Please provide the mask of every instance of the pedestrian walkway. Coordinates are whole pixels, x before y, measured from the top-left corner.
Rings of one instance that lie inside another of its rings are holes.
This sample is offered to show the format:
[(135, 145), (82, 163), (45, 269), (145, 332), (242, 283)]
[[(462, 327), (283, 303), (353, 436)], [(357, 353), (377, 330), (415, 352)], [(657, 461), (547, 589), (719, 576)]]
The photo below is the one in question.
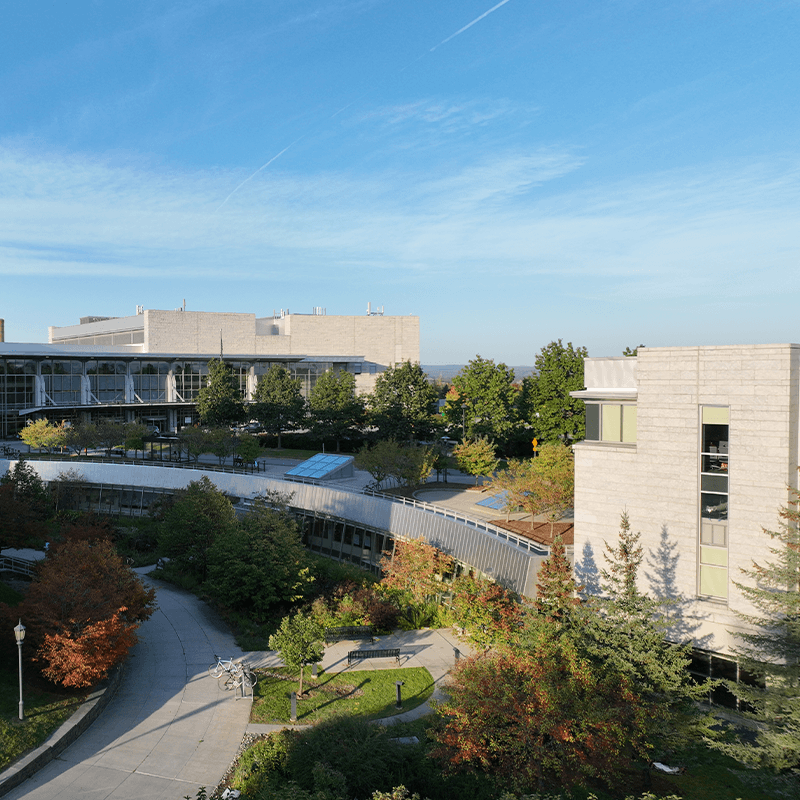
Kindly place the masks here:
[(120, 688), (97, 721), (72, 745), (32, 777), (6, 795), (11, 800), (83, 800), (88, 797), (100, 800), (178, 800), (189, 794), (193, 798), (199, 786), (216, 787), (237, 753), (248, 723), (251, 701), (237, 701), (206, 672), (214, 654), (242, 656), (225, 627), (195, 596), (160, 583), (157, 587), (158, 610), (140, 627), (139, 638), (126, 663)]
[[(178, 800), (188, 795), (193, 798), (200, 785), (212, 789), (220, 782), (235, 759), (246, 733), (258, 734), (295, 726), (249, 724), (251, 698), (236, 699), (207, 674), (214, 654), (246, 661), (253, 668), (283, 665), (277, 652), (243, 652), (237, 648), (225, 625), (195, 596), (157, 581), (157, 611), (139, 629), (139, 640), (126, 662), (119, 689), (100, 716), (78, 740), (28, 780), (5, 795), (10, 800), (82, 800), (88, 796), (100, 800)], [(468, 656), (472, 650), (449, 630), (422, 630), (382, 635), (372, 644), (341, 641), (326, 648), (321, 666), (327, 673), (395, 668), (394, 660), (366, 660), (347, 665), (347, 652), (363, 647), (400, 649), (402, 667), (425, 667), (430, 671), (436, 687), (432, 698), (441, 701), (443, 680), (458, 658)], [(414, 720), (431, 711), (428, 702), (412, 710), (381, 721), (385, 724)]]
[[(348, 667), (348, 652), (359, 649), (400, 649), (400, 667), (425, 667), (431, 674), (435, 687), (431, 700), (440, 701), (444, 699), (443, 687), (447, 674), (458, 659), (469, 656), (472, 652), (472, 648), (454, 635), (450, 629), (425, 629), (412, 631), (398, 631), (390, 635), (378, 636), (373, 644), (357, 641), (343, 641), (327, 646), (320, 667), (328, 673), (351, 672), (397, 668), (393, 659), (371, 659), (355, 662)], [(276, 652), (247, 652), (244, 657), (251, 667), (260, 668), (276, 667), (284, 665)], [(415, 720), (431, 712), (429, 701), (411, 710), (382, 720), (384, 724), (393, 724)], [(254, 734), (271, 732), (289, 726), (252, 723), (247, 726), (247, 731)]]

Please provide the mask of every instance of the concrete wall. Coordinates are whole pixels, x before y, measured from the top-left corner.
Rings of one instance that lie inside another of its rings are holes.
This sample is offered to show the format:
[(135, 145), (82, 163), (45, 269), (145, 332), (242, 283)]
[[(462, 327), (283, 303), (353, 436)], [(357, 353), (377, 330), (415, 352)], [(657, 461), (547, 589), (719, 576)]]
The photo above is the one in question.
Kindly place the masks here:
[[(646, 561), (642, 570), (642, 588), (664, 590), (682, 595), (689, 602), (675, 611), (683, 616), (677, 634), (693, 638), (699, 647), (729, 653), (734, 641), (729, 632), (742, 629), (743, 623), (734, 613), (752, 611), (733, 582), (745, 580), (740, 570), (769, 558), (770, 540), (761, 527), (776, 528), (778, 509), (787, 502), (787, 485), (797, 486), (798, 444), (798, 384), (800, 349), (797, 345), (747, 346), (643, 349), (637, 357), (638, 405), (637, 444), (628, 445), (588, 442), (576, 444), (575, 557), (579, 576), (592, 576), (592, 565), (604, 569), (603, 542), (616, 540), (621, 512), (627, 509), (633, 529), (641, 532)], [(700, 407), (704, 404), (730, 407), (729, 440), (728, 601), (698, 599)]]
[[(407, 360), (419, 362), (419, 317), (413, 316), (406, 317), (373, 315), (351, 316), (300, 315), (288, 315), (277, 321), (280, 332), (291, 338), (292, 352), (313, 355), (359, 355), (370, 361), (387, 366)], [(269, 347), (270, 338), (265, 338), (264, 343)]]
[(145, 346), (148, 353), (177, 353), (218, 354), (220, 350), (220, 337), (222, 337), (224, 353), (228, 356), (236, 353), (251, 354), (256, 353), (255, 314), (146, 310), (144, 314), (145, 324)]

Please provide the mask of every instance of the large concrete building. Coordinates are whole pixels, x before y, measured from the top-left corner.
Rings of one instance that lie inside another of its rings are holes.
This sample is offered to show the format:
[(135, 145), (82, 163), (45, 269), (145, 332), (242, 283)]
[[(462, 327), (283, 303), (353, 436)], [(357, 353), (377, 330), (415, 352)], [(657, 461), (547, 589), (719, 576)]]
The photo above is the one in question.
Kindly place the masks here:
[(741, 570), (769, 560), (771, 542), (762, 528), (777, 528), (777, 512), (788, 500), (788, 487), (798, 487), (798, 446), (800, 434), (800, 345), (788, 345), (645, 348), (634, 358), (588, 358), (585, 363), (585, 391), (573, 393), (587, 403), (587, 440), (576, 444), (575, 553), (577, 576), (595, 591), (599, 569), (605, 568), (604, 542), (615, 543), (622, 511), (628, 513), (633, 530), (640, 531), (646, 559), (639, 578), (649, 593), (682, 598), (674, 607), (675, 639), (692, 639), (696, 647), (710, 653), (730, 653), (736, 639), (731, 635), (745, 624), (737, 614), (754, 611), (735, 584), (747, 581)]
[(22, 344), (0, 341), (0, 438), (11, 436), (29, 419), (45, 415), (55, 420), (109, 417), (123, 421), (138, 419), (172, 431), (197, 420), (193, 402), (205, 381), (208, 360), (222, 355), (237, 373), (244, 396), (250, 400), (260, 376), (275, 363), (283, 363), (300, 382), (307, 396), (319, 375), (330, 369), (350, 371), (355, 376), (357, 392), (371, 392), (377, 375), (391, 365), (405, 361), (419, 362), (419, 318), (415, 316), (388, 316), (368, 310), (365, 316), (328, 316), (321, 307), (309, 314), (291, 314), (286, 310), (261, 318), (254, 314), (148, 310), (141, 308), (131, 317), (84, 317), (77, 326), (50, 328), (48, 344)]

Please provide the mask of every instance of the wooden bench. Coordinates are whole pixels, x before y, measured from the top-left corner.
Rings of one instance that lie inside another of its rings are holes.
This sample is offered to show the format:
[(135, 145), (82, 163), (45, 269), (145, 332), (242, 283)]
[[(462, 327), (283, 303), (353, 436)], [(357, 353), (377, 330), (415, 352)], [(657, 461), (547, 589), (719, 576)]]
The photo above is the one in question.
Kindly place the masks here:
[(372, 626), (342, 626), (329, 628), (325, 629), (325, 643), (328, 644), (335, 642), (346, 640), (358, 640), (365, 639), (374, 640)]
[(399, 666), (400, 662), (400, 648), (388, 648), (386, 649), (357, 650), (348, 652), (348, 667), (355, 660), (375, 658), (394, 658)]

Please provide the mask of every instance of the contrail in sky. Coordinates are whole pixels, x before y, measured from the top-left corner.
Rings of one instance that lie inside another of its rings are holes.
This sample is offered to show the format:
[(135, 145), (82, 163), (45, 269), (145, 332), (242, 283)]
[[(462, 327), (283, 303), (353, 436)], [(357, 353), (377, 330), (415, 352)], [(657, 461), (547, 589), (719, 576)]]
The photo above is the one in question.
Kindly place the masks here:
[[(495, 11), (509, 2), (511, 0), (502, 0), (494, 6), (430, 49), (428, 52), (432, 52), (443, 45), (447, 43), (479, 22)], [(282, 155), (303, 137), (302, 135), (270, 159), (236, 187), (217, 208), (215, 212), (220, 210), (237, 191), (243, 186)], [(368, 91), (346, 105), (337, 111), (330, 117), (331, 119), (351, 106), (371, 92)], [(425, 53), (410, 63), (415, 63), (424, 57)], [(404, 71), (410, 64), (402, 68), (400, 72)]]
[(215, 210), (215, 213), (220, 210), (235, 193), (261, 171), (267, 167), (282, 155), (302, 138), (302, 136), (291, 143), (260, 167), (236, 187)]
[(450, 41), (492, 13), (496, 10), (510, 1), (511, 0), (503, 0), (454, 33), (435, 46), (431, 48), (429, 52), (433, 52), (439, 47)]

